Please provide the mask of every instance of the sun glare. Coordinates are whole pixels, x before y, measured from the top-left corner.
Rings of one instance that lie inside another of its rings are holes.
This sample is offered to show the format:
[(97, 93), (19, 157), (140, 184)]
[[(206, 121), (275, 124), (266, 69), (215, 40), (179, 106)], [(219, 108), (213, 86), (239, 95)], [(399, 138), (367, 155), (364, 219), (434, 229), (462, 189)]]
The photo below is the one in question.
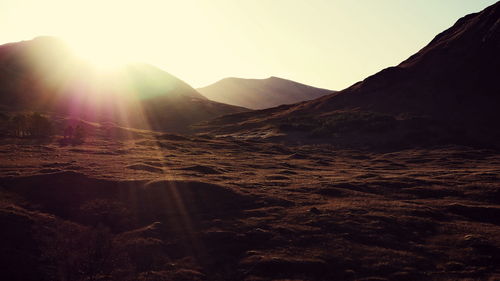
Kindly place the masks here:
[(112, 71), (122, 66), (128, 62), (130, 62), (125, 55), (122, 54), (114, 45), (109, 43), (103, 44), (97, 44), (94, 42), (86, 42), (82, 40), (75, 41), (69, 41), (68, 43), (73, 52), (81, 59), (85, 62), (88, 63), (97, 70), (104, 72)]
[[(445, 1), (411, 1), (405, 4), (395, 0), (379, 1), (320, 1), (280, 0), (272, 1), (186, 0), (182, 1), (166, 0), (122, 1), (116, 0), (100, 1), (96, 0), (78, 1), (48, 0), (44, 1), (1, 0), (0, 5), (0, 25), (5, 27), (0, 36), (1, 43), (32, 39), (43, 34), (62, 38), (72, 46), (78, 54), (101, 70), (107, 70), (123, 63), (140, 61), (153, 64), (179, 77), (195, 87), (205, 86), (227, 76), (254, 78), (277, 76), (321, 87), (340, 90), (387, 66), (399, 63), (431, 40), (435, 33), (452, 24), (460, 15), (478, 10), (492, 0), (464, 1), (452, 5)], [(308, 71), (311, 69), (325, 69), (324, 72)], [(428, 9), (431, 2), (436, 8)], [(404, 17), (405, 21), (398, 21), (398, 17)], [(385, 52), (390, 46), (392, 51)]]

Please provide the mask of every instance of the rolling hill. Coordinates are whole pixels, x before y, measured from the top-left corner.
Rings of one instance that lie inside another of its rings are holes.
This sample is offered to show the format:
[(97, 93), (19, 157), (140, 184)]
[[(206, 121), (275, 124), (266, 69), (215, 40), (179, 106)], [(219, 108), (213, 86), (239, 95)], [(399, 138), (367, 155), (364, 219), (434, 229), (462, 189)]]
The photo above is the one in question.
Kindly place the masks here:
[(164, 71), (151, 65), (137, 63), (127, 65), (106, 73), (101, 73), (86, 62), (78, 59), (60, 39), (49, 37), (39, 37), (32, 40), (7, 44), (0, 46), (0, 108), (7, 111), (30, 111), (51, 112), (91, 121), (110, 121), (121, 125), (165, 131), (187, 132), (192, 124), (225, 114), (246, 111), (247, 109), (211, 101), (207, 99), (186, 83)]
[(199, 92), (211, 100), (253, 109), (263, 109), (278, 106), (284, 104), (291, 104), (303, 101), (310, 100), (332, 93), (334, 91), (313, 87), (296, 82), (276, 77), (270, 77), (265, 79), (226, 78), (208, 86), (198, 89)]

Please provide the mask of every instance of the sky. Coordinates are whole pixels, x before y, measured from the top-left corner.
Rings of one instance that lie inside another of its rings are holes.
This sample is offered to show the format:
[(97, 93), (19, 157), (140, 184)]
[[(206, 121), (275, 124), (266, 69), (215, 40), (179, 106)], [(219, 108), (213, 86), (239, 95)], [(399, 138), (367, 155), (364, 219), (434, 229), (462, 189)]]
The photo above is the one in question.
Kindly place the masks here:
[(384, 68), (397, 64), (422, 48), (437, 34), (454, 24), (460, 17), (473, 12), (477, 12), (496, 2), (495, 0), (250, 0), (143, 0), (139, 1), (113, 0), (87, 0), (83, 1), (61, 0), (0, 0), (0, 43), (21, 41), (44, 35), (55, 36), (64, 40), (82, 57), (103, 67), (138, 61), (153, 64), (178, 77), (195, 87), (205, 86), (226, 77), (261, 78), (276, 76), (323, 88), (340, 90), (375, 73)]

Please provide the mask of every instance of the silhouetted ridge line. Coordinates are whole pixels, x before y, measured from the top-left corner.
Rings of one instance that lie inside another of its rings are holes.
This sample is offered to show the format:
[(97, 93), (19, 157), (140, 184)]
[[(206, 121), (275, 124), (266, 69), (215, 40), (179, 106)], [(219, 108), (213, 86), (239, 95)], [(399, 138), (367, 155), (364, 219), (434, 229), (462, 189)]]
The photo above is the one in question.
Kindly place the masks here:
[(333, 91), (314, 87), (278, 77), (273, 76), (263, 79), (253, 79), (237, 78), (233, 77), (225, 78), (211, 85), (197, 89), (204, 95), (210, 99), (221, 102), (245, 107), (255, 109), (261, 109), (268, 108), (284, 104), (291, 104), (302, 101), (309, 100), (332, 93)]

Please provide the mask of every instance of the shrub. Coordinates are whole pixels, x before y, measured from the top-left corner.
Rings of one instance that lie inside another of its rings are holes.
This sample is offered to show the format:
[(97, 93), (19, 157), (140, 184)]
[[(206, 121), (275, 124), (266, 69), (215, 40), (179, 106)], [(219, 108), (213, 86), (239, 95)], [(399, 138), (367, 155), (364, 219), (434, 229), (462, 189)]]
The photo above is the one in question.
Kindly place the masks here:
[(117, 232), (123, 231), (129, 229), (132, 224), (132, 213), (120, 202), (103, 199), (95, 199), (85, 203), (80, 207), (79, 214), (80, 212), (79, 218), (81, 222), (87, 225), (95, 227), (102, 225), (109, 227), (112, 231)]
[(107, 228), (101, 226), (94, 228), (86, 228), (73, 224), (69, 224), (60, 225), (55, 229), (41, 233), (40, 241), (41, 241), (40, 249), (42, 254), (42, 270), (45, 274), (48, 280), (74, 281), (93, 280), (130, 280), (130, 276), (134, 275), (134, 271), (129, 262), (127, 254), (121, 248)]
[(355, 111), (348, 112), (339, 112), (326, 116), (300, 116), (289, 118), (284, 120), (278, 125), (280, 129), (287, 131), (304, 131), (308, 132), (313, 136), (319, 137), (330, 136), (335, 134), (353, 132), (383, 132), (395, 126), (396, 120), (391, 116), (373, 112)]

